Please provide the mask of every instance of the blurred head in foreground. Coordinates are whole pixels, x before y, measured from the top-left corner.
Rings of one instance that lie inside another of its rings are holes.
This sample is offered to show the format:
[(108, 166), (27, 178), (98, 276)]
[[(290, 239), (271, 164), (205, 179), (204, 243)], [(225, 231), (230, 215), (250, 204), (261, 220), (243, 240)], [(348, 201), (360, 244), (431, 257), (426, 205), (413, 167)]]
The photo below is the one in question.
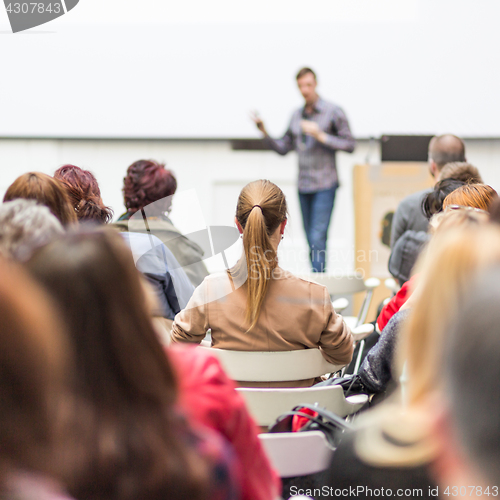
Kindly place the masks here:
[(448, 347), (445, 358), (444, 389), (441, 400), (445, 400), (446, 406), (435, 429), (435, 439), (442, 442), (442, 452), (436, 464), (436, 473), (441, 483), (460, 486), (476, 485), (468, 494), (474, 497), (480, 497), (495, 493), (500, 475), (500, 370), (500, 310), (498, 306), (500, 302), (500, 266), (496, 265), (484, 272), (469, 284), (469, 292), (461, 303), (450, 329), (448, 337)]
[(1, 259), (0, 264), (0, 477), (0, 491), (16, 489), (16, 475), (22, 472), (34, 475), (58, 477), (60, 470), (58, 462), (61, 442), (64, 438), (62, 434), (62, 405), (68, 403), (65, 390), (65, 381), (68, 377), (69, 356), (64, 333), (61, 326), (57, 321), (58, 313), (44, 292), (21, 269)]
[(75, 390), (89, 404), (89, 411), (82, 415), (80, 427), (88, 446), (85, 456), (87, 461), (69, 491), (77, 498), (102, 498), (118, 500), (176, 498), (201, 498), (206, 472), (205, 464), (188, 444), (187, 429), (174, 408), (177, 392), (174, 374), (150, 320), (142, 287), (131, 253), (117, 233), (105, 229), (68, 234), (39, 250), (27, 264), (30, 271), (45, 286), (60, 306), (75, 348), (77, 378)]

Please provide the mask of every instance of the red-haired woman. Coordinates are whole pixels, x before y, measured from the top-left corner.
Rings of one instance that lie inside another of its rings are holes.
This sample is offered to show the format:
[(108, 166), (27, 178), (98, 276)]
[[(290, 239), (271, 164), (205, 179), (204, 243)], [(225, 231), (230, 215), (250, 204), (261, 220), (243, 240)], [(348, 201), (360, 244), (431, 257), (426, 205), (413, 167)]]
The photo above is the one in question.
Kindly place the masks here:
[[(172, 172), (166, 169), (164, 165), (151, 160), (139, 160), (129, 166), (123, 187), (124, 203), (128, 211), (120, 217), (118, 221), (128, 221), (128, 231), (133, 232), (145, 232), (150, 231), (161, 240), (171, 251), (188, 276), (194, 286), (198, 286), (208, 274), (207, 270), (203, 262), (203, 250), (195, 243), (183, 235), (173, 224), (167, 215), (171, 207), (171, 200), (177, 188), (177, 182)], [(142, 219), (146, 217), (144, 208), (147, 207), (147, 225)]]
[(89, 221), (101, 223), (108, 223), (112, 219), (113, 213), (112, 209), (104, 205), (96, 178), (90, 171), (85, 170), (73, 165), (64, 165), (54, 172), (54, 178), (59, 180), (66, 189), (71, 203), (75, 211), (79, 221)]

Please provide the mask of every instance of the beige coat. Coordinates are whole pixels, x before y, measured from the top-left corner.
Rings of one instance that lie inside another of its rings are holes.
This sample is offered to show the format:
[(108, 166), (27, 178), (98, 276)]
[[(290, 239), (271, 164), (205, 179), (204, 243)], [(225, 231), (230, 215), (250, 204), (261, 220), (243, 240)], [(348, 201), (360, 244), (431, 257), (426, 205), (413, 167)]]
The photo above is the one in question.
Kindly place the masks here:
[[(281, 351), (314, 348), (320, 348), (325, 358), (335, 364), (347, 364), (351, 361), (353, 352), (353, 340), (349, 329), (341, 317), (333, 309), (328, 291), (324, 286), (302, 279), (278, 268), (270, 282), (257, 324), (250, 332), (246, 332), (249, 325), (245, 323), (246, 287), (242, 286), (233, 291), (227, 273), (219, 273), (208, 276), (195, 291), (186, 308), (176, 315), (172, 329), (171, 338), (173, 342), (183, 342), (200, 343), (210, 328), (213, 347), (231, 350), (250, 351)], [(272, 386), (307, 386), (313, 384), (312, 380), (288, 383), (272, 384)], [(247, 386), (262, 386), (262, 384), (245, 384)]]

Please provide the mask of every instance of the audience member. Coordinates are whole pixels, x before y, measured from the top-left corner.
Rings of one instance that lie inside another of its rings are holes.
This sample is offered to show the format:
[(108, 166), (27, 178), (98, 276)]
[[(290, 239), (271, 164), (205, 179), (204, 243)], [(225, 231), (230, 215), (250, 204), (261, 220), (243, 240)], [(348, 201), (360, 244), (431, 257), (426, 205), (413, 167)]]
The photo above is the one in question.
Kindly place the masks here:
[(469, 207), (478, 209), (488, 211), (492, 201), (499, 197), (498, 196), (497, 192), (490, 186), (483, 184), (472, 184), (470, 185), (465, 185), (455, 190), (446, 197), (443, 202), (443, 209), (457, 207)]
[(450, 178), (469, 184), (482, 184), (483, 181), (478, 169), (468, 162), (449, 162), (442, 168), (437, 177), (437, 182)]
[(56, 237), (64, 232), (62, 225), (46, 206), (40, 205), (34, 200), (16, 199), (12, 201), (3, 203), (0, 207), (0, 254), (4, 257), (20, 261), (28, 260), (34, 250), (46, 244)]
[(444, 390), (437, 401), (437, 406), (444, 406), (434, 430), (434, 439), (441, 444), (441, 451), (433, 469), (440, 483), (440, 493), (444, 496), (466, 491), (468, 497), (481, 498), (498, 495), (498, 479), (500, 475), (500, 387), (498, 383), (500, 376), (500, 338), (499, 334), (500, 314), (498, 307), (500, 300), (500, 268), (496, 266), (483, 273), (469, 288), (469, 292), (457, 309), (457, 313), (451, 326), (445, 363)]
[(171, 252), (156, 236), (130, 232), (121, 232), (121, 236), (131, 251), (137, 269), (141, 272), (148, 284), (146, 292), (152, 292), (150, 312), (155, 321), (155, 325), (160, 327), (161, 336), (164, 343), (170, 343), (170, 333), (173, 320), (176, 314), (186, 306), (194, 291), (194, 287), (184, 271)]
[(465, 184), (464, 182), (453, 178), (446, 178), (436, 183), (433, 190), (425, 196), (422, 202), (422, 210), (427, 219), (431, 219), (432, 216), (442, 211), (443, 209), (443, 202), (447, 195)]
[(40, 204), (48, 207), (52, 213), (61, 223), (65, 228), (78, 221), (74, 210), (70, 203), (68, 196), (65, 189), (59, 181), (45, 174), (37, 172), (29, 172), (18, 177), (7, 190), (4, 197), (4, 202), (20, 198), (35, 200)]
[[(21, 269), (0, 260), (0, 468), (0, 497), (5, 499), (34, 500), (63, 500), (67, 498), (56, 482), (60, 479), (61, 465), (60, 446), (65, 441), (62, 405), (68, 403), (66, 396), (66, 383), (70, 374), (71, 358), (62, 328), (57, 320), (58, 314), (53, 305), (39, 287), (35, 285)], [(66, 442), (66, 450), (70, 447)]]
[[(421, 208), (423, 199), (432, 189), (425, 189), (425, 190), (417, 192), (405, 198), (399, 205), (396, 211), (392, 222), (391, 241), (391, 248), (393, 248), (398, 240), (407, 230), (420, 231), (427, 231), (428, 221), (422, 212)], [(446, 134), (439, 136), (433, 137), (429, 144), (429, 169), (432, 176), (436, 181), (440, 171), (447, 163), (454, 162), (465, 162), (465, 145), (461, 139), (451, 134)]]
[[(39, 250), (28, 263), (28, 268), (47, 288), (59, 303), (77, 354), (76, 365), (78, 378), (75, 390), (88, 404), (89, 410), (81, 413), (78, 432), (85, 437), (87, 448), (83, 454), (87, 462), (70, 484), (70, 492), (77, 498), (121, 499), (137, 499), (190, 498), (227, 499), (238, 498), (237, 491), (239, 484), (238, 461), (214, 431), (189, 428), (177, 408), (178, 391), (175, 372), (154, 332), (146, 307), (146, 301), (132, 257), (119, 235), (108, 230), (70, 234)], [(253, 455), (255, 460), (264, 460), (262, 453)], [(252, 445), (255, 452), (257, 438), (254, 433)], [(253, 427), (246, 425), (244, 429), (251, 431)], [(268, 469), (266, 478), (272, 477)]]
[[(389, 270), (394, 277), (402, 284), (400, 289), (396, 295), (383, 307), (377, 319), (376, 326), (379, 333), (383, 330), (393, 315), (399, 310), (409, 297), (415, 284), (415, 277), (410, 278), (417, 258), (422, 249), (429, 240), (433, 229), (430, 226), (428, 232), (409, 230), (398, 240), (389, 259)], [(463, 181), (458, 181), (452, 178), (448, 178), (436, 183), (433, 190), (425, 196), (422, 202), (422, 211), (429, 220), (436, 214), (442, 212), (443, 202), (447, 195), (459, 187), (464, 185)]]
[(57, 169), (54, 174), (54, 178), (59, 180), (66, 189), (71, 203), (75, 211), (79, 221), (90, 221), (104, 224), (111, 221), (113, 214), (113, 210), (105, 206), (102, 200), (100, 190), (95, 176), (89, 171), (85, 170), (73, 165), (65, 165)]
[[(235, 222), (243, 238), (244, 253), (236, 266), (227, 272), (209, 275), (195, 291), (187, 307), (176, 316), (172, 330), (172, 341), (200, 343), (210, 328), (213, 347), (234, 350), (263, 351), (280, 351), (319, 347), (327, 360), (338, 365), (345, 365), (351, 361), (353, 349), (352, 335), (341, 317), (334, 311), (327, 288), (298, 278), (278, 267), (277, 252), (287, 221), (287, 207), (285, 197), (279, 187), (267, 180), (258, 180), (244, 187), (238, 199)], [(274, 385), (303, 386), (312, 385), (313, 379)], [(245, 385), (260, 385), (247, 381)]]
[(194, 286), (198, 286), (208, 274), (207, 270), (203, 262), (203, 251), (201, 247), (182, 234), (173, 224), (167, 215), (171, 208), (172, 198), (177, 188), (177, 182), (172, 172), (166, 169), (164, 165), (153, 161), (139, 160), (128, 167), (123, 189), (124, 203), (128, 211), (120, 217), (118, 221), (124, 221), (120, 225), (132, 232), (152, 233), (158, 237), (172, 252), (179, 263), (184, 269)]
[[(329, 483), (341, 489), (350, 484), (362, 484), (374, 488), (380, 487), (389, 488), (395, 484), (416, 487), (427, 483), (426, 488), (434, 483), (428, 469), (440, 452), (431, 433), (434, 404), (432, 394), (442, 379), (442, 363), (449, 330), (448, 325), (457, 313), (457, 305), (462, 297), (469, 292), (471, 283), (478, 272), (493, 264), (500, 264), (500, 230), (485, 223), (459, 227), (453, 226), (453, 217), (485, 218), (463, 210), (461, 214), (451, 214), (441, 225), (419, 261), (420, 278), (418, 287), (412, 298), (413, 303), (401, 336), (396, 345), (396, 381), (402, 374), (401, 393), (403, 405), (392, 403), (384, 403), (360, 420), (358, 431), (341, 444), (335, 453), (331, 467)], [(429, 495), (427, 488), (423, 495)]]

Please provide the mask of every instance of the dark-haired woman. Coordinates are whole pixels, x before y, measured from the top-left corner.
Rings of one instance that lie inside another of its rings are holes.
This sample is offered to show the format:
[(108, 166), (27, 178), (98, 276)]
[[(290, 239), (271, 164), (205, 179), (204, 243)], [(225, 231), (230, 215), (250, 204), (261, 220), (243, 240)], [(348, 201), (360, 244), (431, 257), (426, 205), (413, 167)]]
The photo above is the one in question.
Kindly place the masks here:
[(111, 221), (113, 214), (112, 209), (104, 205), (96, 178), (90, 171), (85, 170), (73, 165), (64, 165), (54, 172), (54, 178), (59, 180), (63, 184), (67, 191), (71, 203), (75, 211), (79, 221), (90, 221), (100, 223), (107, 223)]
[[(119, 218), (120, 222), (126, 222), (127, 230), (131, 232), (151, 232), (156, 236), (168, 247), (184, 270), (193, 285), (198, 286), (208, 274), (207, 270), (203, 262), (203, 251), (201, 247), (182, 234), (173, 224), (167, 215), (170, 210), (172, 197), (177, 190), (177, 182), (172, 172), (166, 169), (164, 165), (151, 160), (138, 160), (128, 167), (123, 189), (124, 203), (128, 211)], [(118, 224), (123, 231), (124, 224)], [(147, 214), (147, 224), (144, 222)]]
[[(236, 224), (243, 238), (244, 253), (237, 265), (226, 273), (220, 273), (209, 276), (195, 291), (186, 308), (176, 316), (172, 330), (172, 341), (200, 343), (207, 331), (211, 329), (213, 347), (232, 350), (249, 351), (282, 351), (312, 348), (320, 348), (325, 358), (334, 364), (345, 365), (351, 361), (353, 349), (352, 337), (349, 329), (333, 308), (327, 289), (315, 283), (301, 279), (281, 269), (277, 261), (277, 248), (282, 238), (287, 220), (287, 207), (284, 194), (279, 187), (267, 180), (258, 180), (244, 187), (239, 197), (236, 212)], [(313, 385), (313, 379), (275, 385), (299, 387)], [(249, 381), (245, 385), (258, 385)]]
[(148, 315), (139, 276), (130, 253), (119, 235), (110, 230), (69, 234), (39, 250), (27, 264), (28, 269), (43, 284), (60, 306), (76, 355), (76, 376), (75, 393), (85, 404), (76, 414), (75, 434), (80, 436), (83, 444), (81, 465), (68, 480), (68, 490), (78, 500), (143, 500), (187, 499), (228, 500), (239, 498), (236, 466), (232, 449), (210, 430), (198, 431), (189, 427), (176, 406), (178, 393), (174, 372), (156, 335)]

